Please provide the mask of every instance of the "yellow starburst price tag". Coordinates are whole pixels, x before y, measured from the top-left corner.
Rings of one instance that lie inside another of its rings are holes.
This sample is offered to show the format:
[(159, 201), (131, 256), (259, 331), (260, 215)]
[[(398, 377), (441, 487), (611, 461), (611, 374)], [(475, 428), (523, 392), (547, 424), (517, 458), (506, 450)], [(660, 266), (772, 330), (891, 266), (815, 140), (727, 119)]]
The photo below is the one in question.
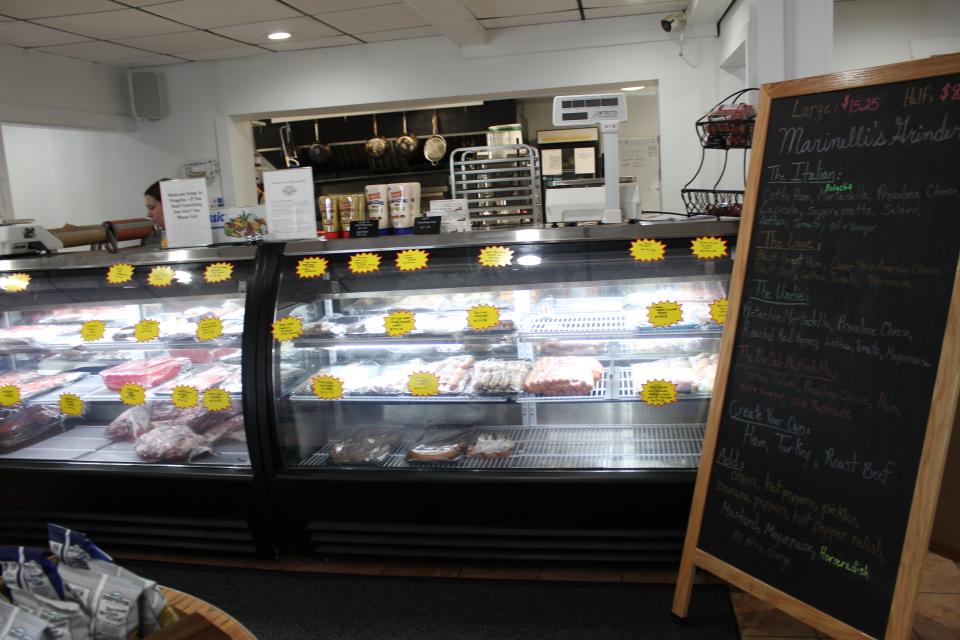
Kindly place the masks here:
[(300, 318), (293, 316), (288, 316), (277, 320), (272, 325), (272, 332), (274, 339), (280, 342), (284, 342), (293, 340), (302, 334), (303, 326)]
[(105, 321), (93, 320), (82, 323), (80, 330), (81, 338), (86, 342), (93, 342), (103, 339), (105, 332), (106, 325)]
[(389, 313), (385, 318), (384, 321), (385, 332), (390, 336), (402, 336), (411, 333), (415, 328), (415, 313), (408, 311), (397, 311)]
[(500, 324), (500, 312), (498, 308), (490, 305), (477, 305), (469, 309), (467, 313), (467, 318), (468, 326), (473, 330), (485, 330), (493, 328)]
[(218, 388), (210, 388), (203, 392), (203, 404), (206, 409), (210, 411), (221, 411), (229, 408), (231, 401), (229, 393), (222, 389)]
[(133, 406), (145, 404), (146, 400), (146, 392), (144, 387), (138, 384), (128, 383), (122, 385), (120, 391), (120, 398), (123, 403), (130, 406)]
[(159, 322), (154, 320), (143, 320), (134, 325), (134, 337), (137, 342), (146, 342), (154, 340), (159, 337)]
[(0, 405), (7, 407), (13, 406), (21, 402), (21, 393), (19, 387), (12, 385), (6, 385), (4, 386), (0, 386)]
[(296, 271), (298, 277), (306, 279), (320, 277), (326, 274), (329, 264), (327, 258), (313, 257), (307, 257), (298, 261)]
[(197, 388), (190, 386), (178, 385), (172, 390), (171, 401), (178, 408), (183, 409), (195, 407), (199, 404), (199, 392)]
[(381, 259), (379, 255), (372, 253), (358, 253), (350, 256), (348, 267), (351, 272), (358, 274), (375, 272), (379, 270)]
[(162, 266), (158, 266), (152, 268), (147, 277), (147, 281), (150, 286), (161, 287), (166, 287), (172, 284), (176, 275), (175, 271), (170, 267)]
[(196, 338), (201, 341), (207, 341), (219, 338), (223, 335), (223, 323), (221, 319), (214, 317), (201, 318), (197, 323), (196, 332)]
[(634, 260), (642, 262), (648, 262), (657, 261), (665, 259), (666, 246), (663, 242), (652, 239), (637, 239), (632, 242), (630, 246), (630, 255)]
[(726, 239), (715, 237), (699, 237), (692, 240), (691, 247), (692, 252), (698, 259), (714, 259), (726, 256), (728, 255), (728, 243)]
[(514, 251), (502, 246), (490, 246), (482, 248), (478, 257), (480, 265), (486, 267), (502, 267), (511, 265), (513, 258)]
[(400, 251), (396, 257), (396, 266), (399, 271), (414, 271), (427, 268), (429, 259), (429, 253), (423, 250), (416, 249)]
[(108, 284), (120, 284), (128, 282), (132, 279), (135, 269), (133, 265), (126, 263), (121, 263), (110, 266), (107, 271), (106, 277)]
[(313, 378), (312, 383), (312, 388), (315, 395), (318, 399), (329, 400), (339, 399), (343, 397), (343, 381), (339, 378), (328, 375), (321, 375)]
[(203, 278), (206, 283), (218, 283), (225, 282), (231, 279), (234, 271), (234, 265), (230, 263), (220, 262), (209, 264), (204, 270), (204, 274)]
[(719, 324), (725, 324), (727, 315), (728, 301), (726, 298), (722, 298), (710, 303), (709, 308), (710, 316), (713, 321)]
[(60, 394), (58, 403), (60, 412), (68, 416), (82, 416), (84, 409), (84, 404), (82, 399), (75, 394), (69, 393)]
[(410, 393), (415, 396), (436, 396), (439, 392), (439, 379), (436, 374), (427, 372), (414, 372), (409, 375), (408, 380), (407, 387)]
[(676, 302), (665, 301), (652, 304), (647, 308), (648, 318), (651, 324), (656, 327), (668, 327), (678, 323), (682, 320), (682, 306)]
[(15, 293), (25, 291), (28, 287), (31, 281), (31, 277), (29, 274), (21, 273), (15, 273), (0, 277), (0, 287), (4, 291), (10, 293)]
[(643, 383), (640, 393), (643, 402), (652, 406), (660, 406), (677, 402), (677, 386), (675, 383), (663, 380), (654, 380)]

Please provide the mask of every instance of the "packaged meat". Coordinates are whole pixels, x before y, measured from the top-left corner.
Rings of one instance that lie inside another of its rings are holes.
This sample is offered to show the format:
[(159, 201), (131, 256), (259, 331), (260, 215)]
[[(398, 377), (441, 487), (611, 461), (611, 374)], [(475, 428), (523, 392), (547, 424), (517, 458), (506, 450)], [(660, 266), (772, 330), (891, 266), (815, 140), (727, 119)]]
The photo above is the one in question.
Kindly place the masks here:
[(465, 393), (471, 378), (471, 374), (475, 359), (473, 355), (461, 355), (447, 358), (439, 362), (431, 363), (427, 369), (438, 376), (438, 390), (441, 395), (457, 395)]
[(477, 439), (467, 450), (467, 455), (472, 458), (497, 459), (512, 455), (516, 447), (516, 441), (497, 435), (482, 434)]
[(38, 377), (26, 382), (20, 382), (18, 386), (20, 390), (21, 398), (25, 399), (51, 391), (85, 377), (88, 374), (79, 372), (69, 372), (58, 374)]
[(44, 436), (53, 431), (62, 429), (62, 422), (63, 418), (56, 406), (48, 405), (30, 405), (0, 414), (0, 450), (7, 450), (31, 442)]
[(40, 548), (15, 547), (0, 547), (0, 565), (4, 584), (12, 586), (53, 599), (59, 599), (63, 597), (64, 593), (62, 582), (52, 559), (46, 551)]
[(49, 637), (59, 640), (90, 640), (90, 618), (76, 602), (66, 601), (46, 597), (36, 594), (8, 585), (13, 604), (21, 610), (42, 620), (49, 625)]
[[(221, 364), (240, 364), (239, 360), (240, 350), (233, 348), (215, 348), (211, 349), (201, 348), (196, 349), (172, 349), (168, 352), (171, 357), (180, 357), (188, 359), (191, 363), (196, 364), (220, 363)], [(232, 362), (232, 357), (237, 354), (236, 363)]]
[(138, 405), (125, 410), (108, 425), (105, 431), (106, 438), (114, 441), (135, 440), (148, 431), (151, 423), (151, 414), (149, 405)]
[(198, 371), (189, 373), (173, 381), (166, 385), (166, 389), (171, 392), (174, 386), (189, 386), (194, 387), (201, 392), (216, 385), (229, 377), (234, 372), (233, 368), (221, 365), (214, 365)]
[(245, 423), (242, 413), (238, 413), (218, 422), (205, 431), (203, 435), (206, 441), (211, 444), (227, 437), (231, 437), (235, 434), (243, 432)]
[(204, 407), (199, 404), (193, 407), (179, 408), (171, 402), (154, 402), (149, 405), (150, 411), (150, 422), (155, 424), (158, 423), (174, 423), (188, 425), (206, 411)]
[(134, 450), (137, 456), (148, 462), (184, 462), (189, 461), (201, 454), (211, 452), (204, 437), (196, 433), (187, 426), (170, 423), (166, 423), (149, 431), (136, 440)]
[(196, 417), (186, 424), (196, 433), (205, 435), (210, 443), (212, 441), (208, 433), (223, 423), (239, 415), (242, 417), (242, 407), (240, 401), (233, 401), (227, 409), (220, 411), (209, 411), (202, 409)]
[(126, 640), (137, 637), (139, 626), (139, 609), (138, 602), (142, 592), (142, 588), (125, 579), (93, 572), (89, 570), (61, 564), (57, 569), (63, 582), (66, 599), (76, 602), (91, 619), (91, 631), (94, 638), (106, 640)]
[(683, 394), (708, 393), (712, 391), (716, 371), (718, 355), (704, 353), (697, 356), (669, 358), (637, 363), (631, 366), (634, 387), (637, 394), (641, 394), (643, 383), (654, 380), (662, 380), (673, 382), (677, 387), (677, 392)]
[[(376, 363), (368, 361), (358, 361), (346, 365), (323, 368), (317, 371), (301, 384), (297, 393), (303, 395), (313, 395), (312, 383), (314, 378), (318, 376), (331, 376), (339, 378), (343, 383), (343, 391), (345, 395), (372, 393), (370, 387), (381, 372), (380, 366)], [(283, 376), (283, 366), (281, 366), (281, 379)], [(282, 386), (287, 387), (285, 381)], [(301, 376), (303, 370), (299, 370)]]
[(106, 387), (113, 391), (119, 391), (123, 384), (139, 384), (146, 388), (151, 388), (170, 380), (180, 372), (186, 361), (184, 359), (169, 357), (160, 357), (141, 360), (129, 361), (102, 371), (100, 375)]
[(220, 383), (220, 388), (231, 394), (238, 394), (242, 393), (242, 372), (239, 368), (235, 368), (232, 374)]
[(592, 391), (596, 383), (603, 375), (603, 366), (594, 358), (583, 356), (565, 356), (555, 357), (549, 356), (537, 359), (524, 381), (523, 387), (526, 392), (551, 396), (586, 395)]
[(358, 433), (344, 439), (331, 441), (329, 460), (331, 464), (346, 465), (370, 465), (381, 464), (388, 456), (399, 440), (399, 436), (394, 432), (374, 432)]
[(606, 343), (595, 341), (569, 341), (548, 340), (540, 343), (540, 353), (545, 356), (594, 356), (602, 354)]
[(44, 640), (51, 637), (48, 624), (43, 620), (5, 601), (0, 598), (0, 640)]
[(415, 446), (407, 451), (406, 458), (408, 462), (448, 462), (458, 459), (465, 451), (468, 438), (468, 432), (461, 430), (438, 429), (426, 432)]
[(365, 381), (365, 385), (361, 387), (360, 393), (366, 393), (376, 395), (399, 395), (408, 393), (408, 376), (415, 371), (432, 371), (430, 365), (419, 358), (404, 363), (395, 365), (382, 366), (380, 374)]
[(470, 393), (476, 395), (518, 393), (522, 390), (523, 381), (530, 369), (531, 365), (528, 361), (514, 360), (486, 359), (474, 363)]

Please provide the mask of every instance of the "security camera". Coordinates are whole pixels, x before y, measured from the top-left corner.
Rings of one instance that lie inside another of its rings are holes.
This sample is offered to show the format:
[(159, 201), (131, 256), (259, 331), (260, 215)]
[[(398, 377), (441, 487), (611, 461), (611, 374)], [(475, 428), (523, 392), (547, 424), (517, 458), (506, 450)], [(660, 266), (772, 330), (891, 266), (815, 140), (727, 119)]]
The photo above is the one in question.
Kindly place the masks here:
[(666, 16), (665, 18), (661, 19), (660, 23), (662, 28), (665, 32), (670, 33), (675, 27), (681, 29), (684, 27), (686, 20), (685, 12), (681, 12)]

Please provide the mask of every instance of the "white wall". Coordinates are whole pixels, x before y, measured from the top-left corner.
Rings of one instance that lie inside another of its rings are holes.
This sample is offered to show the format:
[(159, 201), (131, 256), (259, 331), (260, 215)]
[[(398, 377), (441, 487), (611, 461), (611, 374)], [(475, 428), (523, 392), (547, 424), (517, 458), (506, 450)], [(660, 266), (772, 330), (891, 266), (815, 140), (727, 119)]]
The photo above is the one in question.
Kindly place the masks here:
[(849, 0), (834, 4), (834, 51), (833, 68), (836, 72), (898, 62), (940, 54), (960, 51), (960, 2), (953, 0)]
[(64, 224), (99, 224), (105, 220), (145, 216), (143, 192), (150, 183), (161, 177), (171, 177), (180, 163), (180, 158), (123, 133), (3, 124), (2, 133), (10, 181), (13, 210), (18, 217), (33, 218), (45, 226), (58, 227)]

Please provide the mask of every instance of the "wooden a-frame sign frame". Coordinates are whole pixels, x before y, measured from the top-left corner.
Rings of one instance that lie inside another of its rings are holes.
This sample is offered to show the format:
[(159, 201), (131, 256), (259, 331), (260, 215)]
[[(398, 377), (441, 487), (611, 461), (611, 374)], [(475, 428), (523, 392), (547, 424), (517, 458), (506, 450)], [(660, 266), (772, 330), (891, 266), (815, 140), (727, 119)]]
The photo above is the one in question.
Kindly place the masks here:
[[(731, 277), (727, 323), (722, 341), (714, 395), (710, 406), (706, 431), (672, 609), (674, 616), (686, 618), (697, 566), (788, 614), (835, 638), (869, 640), (871, 636), (833, 617), (723, 561), (699, 548), (702, 521), (723, 410), (745, 281), (772, 100), (960, 73), (960, 54), (950, 54), (929, 59), (762, 85), (748, 182), (738, 241), (740, 249)], [(911, 635), (921, 567), (929, 544), (952, 427), (960, 393), (960, 270), (959, 266), (954, 281), (947, 321), (922, 451), (884, 640), (908, 640)]]

